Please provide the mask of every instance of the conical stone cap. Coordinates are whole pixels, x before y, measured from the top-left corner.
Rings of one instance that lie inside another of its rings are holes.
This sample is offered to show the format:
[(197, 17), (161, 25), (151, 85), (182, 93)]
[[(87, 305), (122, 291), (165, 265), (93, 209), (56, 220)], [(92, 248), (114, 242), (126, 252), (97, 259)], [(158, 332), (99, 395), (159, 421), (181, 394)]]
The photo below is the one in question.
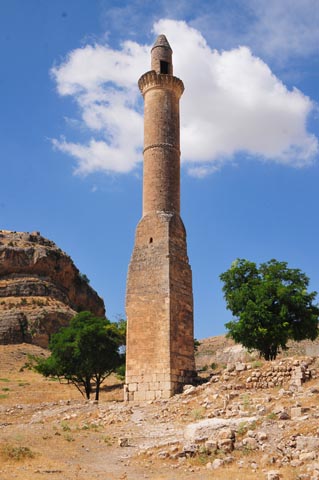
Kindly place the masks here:
[(165, 35), (163, 34), (162, 34), (158, 36), (152, 48), (152, 50), (157, 47), (163, 47), (172, 50), (170, 45)]

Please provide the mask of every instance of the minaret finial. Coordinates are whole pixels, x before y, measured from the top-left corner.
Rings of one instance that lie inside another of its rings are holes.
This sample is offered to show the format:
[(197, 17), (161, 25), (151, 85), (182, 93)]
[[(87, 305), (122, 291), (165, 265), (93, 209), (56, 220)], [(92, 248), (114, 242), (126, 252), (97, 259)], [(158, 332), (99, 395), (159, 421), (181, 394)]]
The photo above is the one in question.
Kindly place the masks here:
[(152, 50), (157, 47), (162, 47), (167, 48), (171, 50), (172, 50), (170, 45), (165, 35), (164, 34), (160, 34), (157, 38), (152, 48)]
[(161, 74), (166, 74), (173, 75), (172, 54), (172, 50), (168, 41), (165, 35), (161, 34), (157, 38), (152, 48), (151, 53), (151, 69), (155, 71), (156, 73)]

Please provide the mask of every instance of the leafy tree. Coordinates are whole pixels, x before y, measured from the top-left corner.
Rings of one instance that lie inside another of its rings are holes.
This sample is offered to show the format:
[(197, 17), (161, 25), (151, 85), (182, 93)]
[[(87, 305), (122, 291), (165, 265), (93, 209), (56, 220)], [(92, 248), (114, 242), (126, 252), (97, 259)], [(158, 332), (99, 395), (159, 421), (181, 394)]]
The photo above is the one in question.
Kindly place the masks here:
[(67, 380), (68, 383), (72, 383), (88, 400), (94, 388), (95, 390), (95, 400), (99, 399), (100, 387), (103, 381), (123, 363), (123, 359), (119, 349), (123, 342), (123, 325), (119, 326), (115, 323), (111, 323), (108, 319), (96, 317), (89, 312), (81, 312), (72, 319), (69, 326), (63, 328), (57, 333), (52, 336), (49, 346), (52, 354), (47, 359), (37, 358), (35, 368), (40, 373), (48, 377), (54, 377)]
[(122, 358), (122, 362), (116, 370), (115, 372), (117, 377), (118, 378), (123, 381), (125, 380), (126, 362), (126, 337), (127, 325), (127, 321), (119, 316), (119, 317), (116, 322), (121, 343), (119, 351), (120, 351)]
[(258, 268), (255, 263), (244, 259), (237, 259), (228, 270), (219, 276), (224, 283), (223, 290), (227, 306), (237, 318), (229, 322), (224, 326), (229, 330), (228, 335), (249, 350), (257, 349), (266, 360), (275, 359), (280, 349), (286, 350), (289, 338), (298, 341), (304, 339), (314, 340), (318, 334), (318, 324), (319, 310), (318, 306), (313, 304), (317, 292), (307, 292), (309, 281), (308, 277), (298, 269), (287, 268), (287, 262), (280, 262), (274, 259), (262, 264)]
[(117, 329), (121, 342), (121, 348), (122, 346), (124, 350), (125, 348), (126, 343), (126, 339), (127, 321), (126, 320), (120, 317), (119, 317), (116, 323), (117, 327)]
[(198, 347), (201, 345), (200, 341), (195, 338), (194, 339), (194, 351), (196, 352), (198, 351)]

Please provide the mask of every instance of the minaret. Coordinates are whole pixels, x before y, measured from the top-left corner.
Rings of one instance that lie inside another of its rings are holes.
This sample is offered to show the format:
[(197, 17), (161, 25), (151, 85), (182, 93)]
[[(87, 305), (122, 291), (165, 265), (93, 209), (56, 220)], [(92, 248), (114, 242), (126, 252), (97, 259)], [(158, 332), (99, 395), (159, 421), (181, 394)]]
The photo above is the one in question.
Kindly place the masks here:
[(173, 75), (172, 50), (165, 36), (160, 34), (151, 51), (151, 70), (140, 77), (138, 84), (144, 99), (144, 163), (143, 186), (143, 215), (136, 229), (135, 244), (128, 271), (126, 301), (127, 330), (126, 371), (125, 400), (151, 400), (157, 398), (168, 398), (181, 390), (183, 385), (192, 381), (195, 369), (194, 356), (192, 275), (187, 255), (186, 232), (180, 216), (180, 138), (179, 101), (184, 89), (183, 82)]

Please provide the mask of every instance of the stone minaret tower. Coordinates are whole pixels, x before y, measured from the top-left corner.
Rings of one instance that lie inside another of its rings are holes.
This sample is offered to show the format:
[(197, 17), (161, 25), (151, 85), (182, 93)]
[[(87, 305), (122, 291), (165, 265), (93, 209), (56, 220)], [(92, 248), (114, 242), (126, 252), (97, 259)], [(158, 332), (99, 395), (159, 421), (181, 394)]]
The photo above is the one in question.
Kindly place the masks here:
[(179, 101), (184, 89), (183, 82), (173, 75), (172, 50), (165, 36), (160, 34), (151, 51), (151, 70), (140, 77), (138, 84), (144, 99), (144, 166), (143, 189), (143, 215), (137, 227), (134, 249), (128, 271), (126, 301), (126, 312), (128, 325), (125, 399), (138, 401), (159, 398), (168, 398), (181, 390), (183, 385), (193, 380), (195, 367), (194, 358), (192, 276), (188, 261), (185, 228), (180, 216), (180, 142)]

